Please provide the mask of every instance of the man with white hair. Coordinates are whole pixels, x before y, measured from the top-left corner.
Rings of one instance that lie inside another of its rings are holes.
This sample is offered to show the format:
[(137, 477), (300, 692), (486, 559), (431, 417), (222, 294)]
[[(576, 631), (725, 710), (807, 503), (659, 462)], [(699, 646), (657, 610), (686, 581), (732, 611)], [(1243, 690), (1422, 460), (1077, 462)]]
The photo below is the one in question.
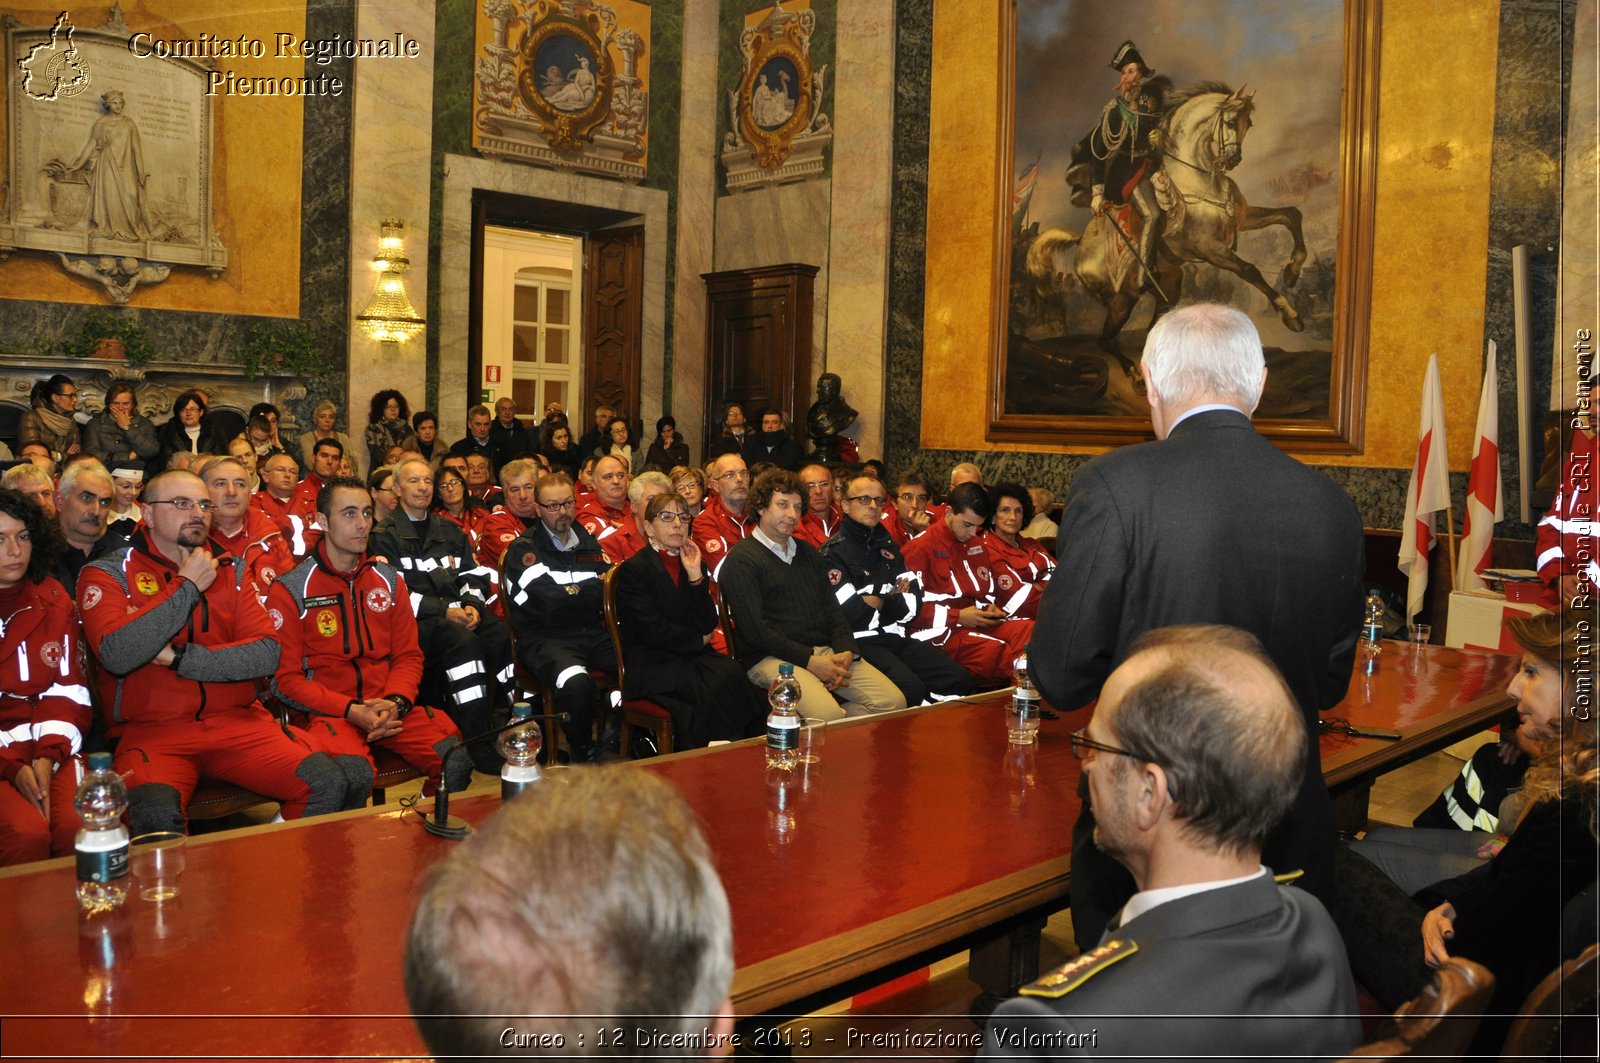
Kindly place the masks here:
[[(1330, 479), (1283, 454), (1250, 425), (1267, 374), (1260, 339), (1250, 319), (1235, 308), (1197, 303), (1171, 312), (1150, 329), (1142, 359), (1156, 441), (1109, 452), (1084, 465), (1074, 477), (1062, 520), (1057, 568), (1042, 600), (1030, 650), (1031, 671), (1046, 701), (1066, 712), (1093, 702), (1102, 684), (1145, 630), (1179, 624), (1220, 623), (1242, 628), (1259, 638), (1299, 702), (1309, 737), (1295, 808), (1265, 845), (1263, 861), (1281, 872), (1304, 871), (1302, 884), (1321, 897), (1330, 897), (1334, 835), (1331, 804), (1317, 761), (1318, 714), (1340, 702), (1350, 681), (1363, 596), (1363, 531), (1354, 502)], [(1074, 832), (1071, 909), (1078, 942), (1094, 942), (1134, 887), (1125, 870), (1093, 846), (1093, 812), (1087, 802)]]
[(78, 574), (88, 562), (126, 544), (128, 540), (121, 536), (109, 541), (106, 536), (107, 520), (114, 498), (115, 490), (111, 476), (98, 460), (87, 458), (68, 465), (57, 488), (56, 504), (60, 529), (68, 547), (64, 552), (54, 574), (70, 594), (75, 594)]
[(672, 493), (671, 482), (665, 474), (655, 471), (646, 471), (633, 478), (626, 487), (631, 522), (618, 528), (616, 533), (600, 541), (606, 557), (612, 564), (619, 564), (647, 547), (648, 541), (643, 530), (646, 526), (645, 512), (650, 500), (658, 495)]
[(410, 929), (404, 972), (407, 997), (423, 1040), (438, 1058), (497, 1058), (506, 1054), (569, 1059), (588, 1055), (649, 1059), (726, 1055), (734, 1045), (731, 991), (733, 967), (730, 907), (694, 813), (670, 784), (652, 773), (616, 766), (552, 774), (497, 812), (475, 835), (429, 872)]

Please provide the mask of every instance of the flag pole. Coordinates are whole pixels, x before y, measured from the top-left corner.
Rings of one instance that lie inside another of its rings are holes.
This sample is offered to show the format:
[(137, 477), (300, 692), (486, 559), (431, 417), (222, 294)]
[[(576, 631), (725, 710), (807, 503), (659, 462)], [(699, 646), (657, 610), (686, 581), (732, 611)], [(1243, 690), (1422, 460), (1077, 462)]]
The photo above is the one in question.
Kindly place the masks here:
[(1453, 592), (1456, 588), (1456, 575), (1457, 561), (1456, 538), (1453, 522), (1453, 505), (1447, 507), (1444, 512), (1446, 523), (1446, 539), (1449, 577), (1450, 581), (1449, 588)]

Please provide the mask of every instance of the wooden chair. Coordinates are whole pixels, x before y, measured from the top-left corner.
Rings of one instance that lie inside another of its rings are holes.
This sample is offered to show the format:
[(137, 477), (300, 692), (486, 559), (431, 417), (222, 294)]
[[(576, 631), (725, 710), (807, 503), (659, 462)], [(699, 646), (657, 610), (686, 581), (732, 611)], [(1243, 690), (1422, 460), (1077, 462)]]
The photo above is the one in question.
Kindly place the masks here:
[(1509, 1032), (1502, 1051), (1502, 1059), (1595, 1059), (1597, 1046), (1595, 1018), (1600, 1000), (1600, 944), (1590, 946), (1578, 957), (1565, 963), (1545, 977), (1527, 998)]
[(1339, 1063), (1350, 1063), (1354, 1060), (1395, 1059), (1414, 1055), (1446, 1059), (1459, 1059), (1465, 1052), (1475, 1032), (1484, 1009), (1493, 994), (1494, 978), (1485, 967), (1463, 958), (1452, 958), (1436, 972), (1430, 984), (1415, 998), (1400, 1006), (1394, 1014), (1388, 1036), (1360, 1047)]
[[(667, 709), (648, 698), (624, 698), (620, 704), (622, 715), (620, 752), (625, 758), (631, 755), (634, 729), (639, 728), (651, 733), (660, 754), (668, 754), (674, 751), (674, 736), (671, 716)], [(625, 662), (620, 629), (621, 625), (615, 602), (616, 595), (614, 578), (618, 570), (614, 565), (603, 577), (603, 594), (604, 614), (618, 665), (616, 684), (619, 691), (625, 687)]]

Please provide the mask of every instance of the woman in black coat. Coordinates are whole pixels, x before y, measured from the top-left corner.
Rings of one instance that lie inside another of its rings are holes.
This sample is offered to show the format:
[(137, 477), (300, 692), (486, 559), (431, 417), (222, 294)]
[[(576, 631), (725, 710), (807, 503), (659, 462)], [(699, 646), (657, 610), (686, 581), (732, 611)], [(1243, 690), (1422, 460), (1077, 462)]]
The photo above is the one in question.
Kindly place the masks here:
[(187, 391), (175, 398), (170, 419), (158, 427), (157, 434), (160, 449), (157, 462), (160, 471), (164, 471), (175, 453), (183, 452), (215, 455), (227, 453), (227, 441), (215, 435), (202, 425), (208, 404), (200, 391)]
[(645, 457), (644, 468), (653, 469), (665, 473), (676, 467), (689, 465), (689, 453), (687, 443), (676, 432), (675, 419), (669, 415), (661, 417), (656, 423), (657, 435), (650, 445)]
[(751, 683), (742, 666), (708, 645), (718, 620), (699, 550), (690, 537), (688, 508), (674, 492), (653, 497), (646, 508), (644, 529), (651, 545), (621, 564), (616, 573), (616, 600), (625, 664), (623, 698), (650, 698), (672, 714), (676, 748), (697, 748), (715, 739), (737, 739), (762, 733), (767, 708), (764, 692)]

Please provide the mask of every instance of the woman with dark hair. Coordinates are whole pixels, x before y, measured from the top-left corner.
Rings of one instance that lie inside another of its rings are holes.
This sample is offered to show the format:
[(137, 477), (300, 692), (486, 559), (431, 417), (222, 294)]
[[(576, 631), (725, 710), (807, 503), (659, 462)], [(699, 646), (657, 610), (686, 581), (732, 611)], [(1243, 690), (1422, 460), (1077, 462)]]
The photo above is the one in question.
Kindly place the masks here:
[(110, 470), (131, 462), (144, 468), (159, 456), (160, 447), (155, 424), (138, 412), (136, 393), (133, 385), (125, 381), (117, 381), (107, 389), (104, 410), (90, 418), (82, 433), (82, 449), (94, 455)]
[(436, 416), (433, 412), (424, 410), (416, 413), (411, 419), (415, 448), (430, 464), (442, 461), (450, 452), (449, 447), (439, 436)]
[(675, 419), (669, 415), (659, 418), (656, 424), (657, 436), (648, 449), (645, 457), (644, 468), (665, 472), (679, 466), (689, 465), (689, 453), (687, 444), (676, 432)]
[(595, 450), (595, 457), (614, 457), (621, 461), (631, 477), (637, 470), (634, 462), (635, 450), (631, 441), (631, 431), (625, 419), (614, 416), (607, 424), (602, 442)]
[(576, 482), (582, 457), (572, 440), (570, 427), (564, 419), (548, 423), (543, 430), (540, 448), (540, 453), (548, 462), (553, 471), (563, 472)]
[(987, 528), (979, 542), (986, 548), (998, 592), (997, 601), (1012, 618), (1036, 619), (1040, 600), (1055, 566), (1055, 559), (1038, 541), (1021, 535), (1021, 531), (1033, 518), (1033, 503), (1027, 488), (1005, 482), (988, 490), (994, 509)]
[(614, 578), (624, 660), (624, 698), (648, 698), (658, 702), (672, 714), (676, 749), (695, 748), (716, 739), (732, 740), (761, 733), (767, 711), (762, 691), (751, 683), (740, 664), (709, 645), (717, 626), (717, 609), (712, 600), (701, 553), (689, 534), (691, 517), (683, 501), (675, 492), (653, 496), (646, 507), (643, 528), (650, 544), (617, 567)]
[(375, 468), (385, 464), (385, 456), (391, 446), (399, 446), (404, 450), (415, 449), (415, 439), (410, 422), (410, 407), (404, 395), (396, 389), (385, 389), (375, 393), (371, 399), (368, 424), (365, 433), (365, 441), (369, 451), (369, 468)]
[(475, 550), (477, 545), (478, 528), (491, 511), (470, 494), (465, 479), (453, 468), (442, 468), (435, 476), (433, 511), (460, 527), (467, 535), (471, 547)]
[(72, 598), (49, 573), (63, 549), (59, 531), (35, 503), (15, 491), (0, 489), (0, 692), (0, 729), (10, 740), (0, 747), (0, 866), (71, 854), (79, 821), (73, 805), (78, 773), (74, 768), (92, 717), (87, 679), (83, 673), (79, 629)]
[[(1600, 850), (1596, 841), (1600, 778), (1593, 686), (1594, 647), (1591, 615), (1547, 613), (1510, 619), (1505, 626), (1523, 651), (1522, 664), (1506, 691), (1518, 703), (1519, 729), (1537, 747), (1524, 780), (1522, 812), (1502, 850), (1467, 873), (1432, 884), (1410, 896), (1374, 864), (1347, 847), (1338, 851), (1335, 918), (1339, 922), (1355, 975), (1387, 1009), (1414, 997), (1449, 956), (1461, 956), (1484, 965), (1495, 975), (1495, 992), (1469, 1054), (1497, 1054), (1510, 1022), (1533, 987), (1562, 961), (1565, 935), (1582, 938), (1577, 950), (1596, 940), (1592, 896)], [(1562, 924), (1571, 902), (1589, 890), (1588, 911), (1569, 914), (1587, 921), (1581, 932)]]
[(30, 409), (21, 416), (18, 425), (18, 454), (29, 444), (40, 444), (49, 449), (52, 459), (60, 466), (68, 456), (79, 452), (81, 448), (80, 428), (75, 419), (78, 407), (79, 392), (72, 379), (64, 374), (55, 374), (47, 379), (36, 382), (30, 393)]
[(712, 443), (706, 457), (706, 464), (709, 465), (712, 459), (725, 453), (741, 454), (746, 443), (755, 437), (755, 431), (747, 424), (743, 404), (731, 401), (724, 406), (720, 433)]
[(178, 453), (201, 454), (221, 454), (227, 452), (227, 441), (216, 436), (204, 427), (203, 422), (208, 405), (204, 395), (198, 389), (181, 393), (174, 401), (170, 419), (158, 427), (157, 433), (160, 450), (158, 458), (158, 471), (166, 470), (172, 456)]

